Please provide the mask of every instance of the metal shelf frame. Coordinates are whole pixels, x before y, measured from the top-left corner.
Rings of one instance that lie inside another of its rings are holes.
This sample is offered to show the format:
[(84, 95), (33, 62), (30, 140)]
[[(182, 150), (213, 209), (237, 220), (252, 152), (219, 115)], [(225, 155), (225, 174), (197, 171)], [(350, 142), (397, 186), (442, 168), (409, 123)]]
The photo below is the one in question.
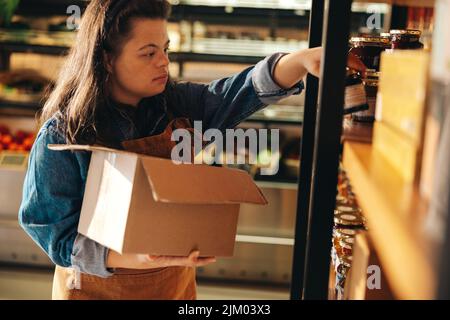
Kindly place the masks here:
[(291, 292), (291, 299), (302, 299), (307, 300), (314, 299), (327, 300), (328, 294), (330, 256), (337, 181), (340, 152), (340, 140), (342, 128), (345, 81), (345, 71), (347, 59), (347, 43), (350, 33), (350, 20), (352, 0), (313, 0), (311, 13), (310, 38), (310, 47), (322, 45), (324, 49), (322, 59), (320, 81), (308, 75), (301, 153), (301, 161), (293, 261)]

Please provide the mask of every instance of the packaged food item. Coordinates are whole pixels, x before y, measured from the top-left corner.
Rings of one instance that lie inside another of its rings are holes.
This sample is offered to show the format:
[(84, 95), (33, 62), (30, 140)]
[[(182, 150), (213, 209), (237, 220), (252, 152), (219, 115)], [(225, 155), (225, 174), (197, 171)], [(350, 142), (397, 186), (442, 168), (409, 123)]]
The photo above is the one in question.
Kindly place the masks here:
[(335, 225), (340, 227), (355, 228), (361, 228), (361, 229), (365, 228), (365, 220), (362, 215), (362, 211), (358, 207), (352, 206), (348, 206), (338, 205), (335, 210), (334, 217), (334, 221)]
[(342, 256), (351, 256), (353, 252), (354, 237), (348, 237), (340, 239), (339, 244), (342, 249)]
[(343, 239), (349, 238), (353, 238), (356, 236), (357, 232), (357, 231), (353, 229), (343, 228), (335, 228), (334, 231), (335, 236), (340, 240)]
[(364, 86), (363, 81), (359, 72), (351, 70), (348, 70), (347, 73), (346, 81), (344, 109), (344, 114), (348, 114), (353, 113), (358, 111), (367, 110), (369, 107), (367, 103), (366, 94)]
[[(356, 231), (352, 229), (342, 228), (336, 228), (336, 226), (333, 230), (333, 247), (335, 251), (334, 253), (335, 253), (337, 257), (341, 257), (347, 255), (351, 255), (351, 252), (355, 235), (356, 235)], [(352, 240), (347, 240), (350, 239)]]
[(349, 52), (357, 56), (364, 63), (367, 68), (372, 69), (379, 71), (380, 65), (380, 61), (381, 53), (390, 47), (390, 42), (387, 38), (379, 36), (365, 36), (363, 37), (352, 37), (350, 40), (350, 48)]
[(398, 49), (404, 50), (419, 49), (423, 49), (424, 45), (420, 42), (421, 32), (420, 30), (412, 30), (390, 30), (391, 40), (391, 49), (395, 50)]
[(348, 272), (351, 267), (352, 261), (353, 256), (345, 256), (338, 259), (338, 262), (336, 266), (336, 276), (335, 287), (336, 297), (338, 300), (342, 300), (344, 296), (344, 291), (346, 279)]
[(360, 122), (372, 122), (375, 120), (376, 110), (379, 79), (380, 73), (373, 69), (367, 69), (362, 80), (364, 87), (368, 108), (366, 111), (355, 112), (352, 116), (352, 120)]

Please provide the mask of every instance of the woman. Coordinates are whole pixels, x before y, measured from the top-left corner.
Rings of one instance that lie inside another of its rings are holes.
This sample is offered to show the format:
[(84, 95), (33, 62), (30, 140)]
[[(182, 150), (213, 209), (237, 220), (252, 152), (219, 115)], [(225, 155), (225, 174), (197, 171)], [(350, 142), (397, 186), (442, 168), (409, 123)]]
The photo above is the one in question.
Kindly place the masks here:
[(202, 121), (204, 130), (211, 128), (225, 129), (232, 128), (254, 112), (291, 94), (298, 94), (303, 88), (302, 78), (309, 72), (318, 76), (321, 52), (319, 48), (287, 54), (275, 54), (234, 76), (212, 82), (208, 85), (189, 83), (173, 83), (169, 78), (167, 21), (170, 9), (166, 0), (92, 0), (84, 13), (76, 41), (67, 59), (54, 89), (44, 107), (42, 115), (43, 124), (31, 152), (19, 216), (21, 225), (56, 265), (53, 289), (53, 299), (196, 299), (195, 268), (215, 262), (215, 257), (199, 257), (199, 252), (193, 252), (187, 257), (152, 256), (133, 254), (119, 254), (76, 232), (81, 208), (90, 156), (88, 152), (52, 151), (47, 148), (47, 144), (100, 144), (121, 149), (121, 142), (159, 134), (165, 129), (170, 120), (176, 117), (187, 117), (191, 120)]

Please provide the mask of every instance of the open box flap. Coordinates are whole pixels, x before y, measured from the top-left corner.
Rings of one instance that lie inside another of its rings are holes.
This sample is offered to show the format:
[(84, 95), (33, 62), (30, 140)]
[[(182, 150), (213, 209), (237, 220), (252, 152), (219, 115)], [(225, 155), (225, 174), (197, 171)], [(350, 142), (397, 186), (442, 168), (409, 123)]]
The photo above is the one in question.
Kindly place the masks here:
[(150, 184), (155, 201), (173, 203), (202, 204), (252, 203), (253, 204), (267, 204), (267, 201), (261, 191), (256, 185), (249, 174), (242, 170), (214, 167), (206, 165), (188, 164), (183, 164), (177, 165), (170, 160), (150, 157), (142, 157), (141, 162)]
[(65, 151), (69, 150), (74, 151), (102, 151), (120, 153), (130, 154), (134, 154), (134, 153), (116, 149), (101, 146), (89, 145), (64, 144), (48, 144), (48, 149), (56, 151)]

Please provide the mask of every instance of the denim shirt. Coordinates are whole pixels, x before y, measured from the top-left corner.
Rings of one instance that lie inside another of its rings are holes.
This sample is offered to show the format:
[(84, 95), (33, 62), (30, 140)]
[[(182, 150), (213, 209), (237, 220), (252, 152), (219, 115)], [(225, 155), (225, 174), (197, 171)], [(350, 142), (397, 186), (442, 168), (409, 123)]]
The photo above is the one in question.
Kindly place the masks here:
[[(110, 276), (114, 273), (105, 266), (109, 249), (78, 233), (77, 230), (91, 154), (87, 152), (53, 151), (47, 148), (47, 144), (66, 144), (65, 134), (59, 127), (57, 117), (52, 117), (41, 127), (30, 154), (28, 168), (23, 188), (23, 197), (19, 213), (19, 221), (21, 226), (42, 249), (56, 265), (75, 268), (81, 272), (103, 277)], [(175, 85), (177, 103), (182, 104), (189, 113), (191, 120), (202, 120), (204, 130), (211, 128), (225, 129), (234, 127), (253, 113), (290, 95), (299, 93), (305, 88), (302, 81), (287, 90), (277, 86), (272, 76), (276, 63), (285, 54), (277, 53), (264, 59), (254, 66), (230, 77), (214, 81), (207, 85), (186, 82)], [(148, 106), (144, 126), (138, 128), (125, 110), (118, 110), (111, 119), (118, 142), (161, 133), (169, 122), (166, 112), (155, 100), (153, 105)]]

